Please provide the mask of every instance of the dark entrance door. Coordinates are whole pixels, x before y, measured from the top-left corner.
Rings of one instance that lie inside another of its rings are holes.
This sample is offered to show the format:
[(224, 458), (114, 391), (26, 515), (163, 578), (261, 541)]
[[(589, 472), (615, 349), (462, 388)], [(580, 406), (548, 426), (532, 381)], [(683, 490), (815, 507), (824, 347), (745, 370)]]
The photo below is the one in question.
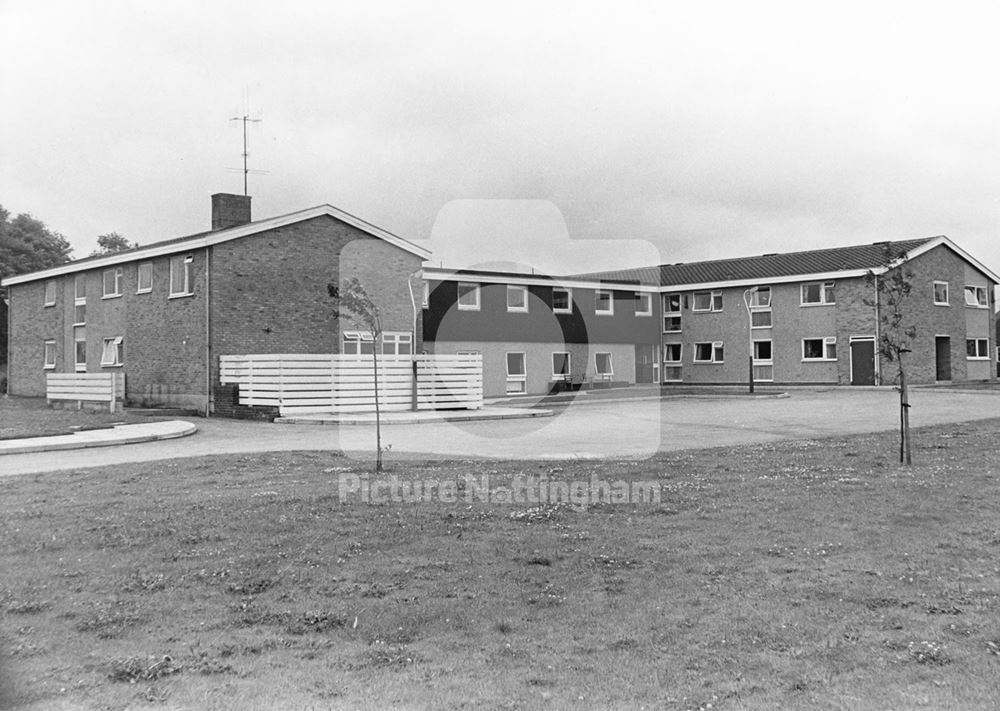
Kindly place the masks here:
[(638, 384), (647, 384), (655, 382), (654, 368), (655, 360), (655, 352), (656, 346), (647, 344), (635, 344), (635, 351), (636, 382)]
[(850, 342), (851, 358), (851, 385), (875, 385), (875, 345), (874, 340), (856, 340)]
[(946, 336), (937, 336), (935, 339), (936, 353), (936, 381), (949, 381), (952, 379), (951, 370), (951, 354), (950, 337)]

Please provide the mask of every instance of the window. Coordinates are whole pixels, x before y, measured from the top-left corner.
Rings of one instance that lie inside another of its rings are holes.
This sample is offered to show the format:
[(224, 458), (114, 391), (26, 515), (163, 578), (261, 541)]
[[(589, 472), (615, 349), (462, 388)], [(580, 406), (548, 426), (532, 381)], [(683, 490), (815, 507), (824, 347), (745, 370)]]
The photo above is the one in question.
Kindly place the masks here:
[(681, 332), (681, 294), (666, 294), (663, 298), (664, 322), (663, 332)]
[(773, 349), (771, 340), (755, 340), (753, 343), (753, 380), (759, 382), (772, 382), (774, 377), (773, 372)]
[(86, 284), (84, 275), (79, 274), (75, 276), (74, 291), (74, 326), (80, 326), (86, 323)]
[(53, 340), (46, 340), (44, 343), (43, 366), (44, 369), (54, 369), (56, 366), (56, 342)]
[(422, 300), (421, 302), (422, 308), (426, 309), (429, 308), (429, 302), (430, 288), (428, 282), (424, 281), (422, 284)]
[(967, 285), (965, 288), (965, 302), (967, 306), (978, 307), (988, 307), (988, 295), (986, 287), (978, 286), (971, 286)]
[(46, 280), (44, 287), (44, 306), (53, 306), (56, 302), (56, 280)]
[(652, 296), (650, 293), (642, 292), (637, 292), (635, 295), (635, 316), (652, 316)]
[(85, 328), (79, 326), (74, 328), (74, 359), (76, 372), (85, 372), (87, 368), (86, 347), (86, 341)]
[(835, 282), (816, 282), (816, 283), (801, 284), (801, 305), (823, 305), (835, 303)]
[(552, 297), (552, 309), (554, 313), (572, 313), (572, 294), (570, 289), (566, 288), (553, 288)]
[(78, 302), (86, 299), (86, 284), (85, 275), (79, 274), (75, 276), (74, 291), (75, 300)]
[(147, 293), (152, 291), (152, 262), (144, 262), (137, 265), (137, 293)]
[(724, 362), (724, 349), (723, 342), (705, 342), (703, 343), (695, 343), (694, 363), (720, 363)]
[(188, 296), (192, 294), (191, 273), (191, 267), (193, 260), (193, 255), (183, 255), (170, 258), (170, 297)]
[(664, 361), (668, 363), (680, 363), (682, 360), (682, 343), (668, 343), (664, 345)]
[(528, 312), (527, 290), (526, 286), (517, 286), (507, 285), (507, 312)]
[(613, 292), (609, 290), (595, 290), (595, 314), (606, 315), (612, 315), (614, 311)]
[(480, 288), (479, 284), (473, 283), (459, 282), (457, 286), (458, 292), (458, 310), (480, 310)]
[(120, 336), (110, 338), (103, 339), (103, 348), (101, 362), (101, 366), (119, 366), (123, 364), (123, 338)]
[(975, 339), (967, 339), (967, 359), (989, 360), (989, 352), (988, 339), (984, 338), (979, 338)]
[(122, 267), (104, 270), (102, 275), (103, 285), (103, 293), (102, 298), (111, 298), (121, 296), (121, 283), (123, 272)]
[(753, 343), (753, 355), (754, 361), (772, 361), (772, 340), (755, 340)]
[(770, 308), (771, 302), (771, 288), (768, 286), (763, 286), (751, 291), (750, 298), (750, 308)]
[(570, 374), (570, 354), (566, 352), (554, 352), (552, 355), (552, 375), (553, 379), (567, 379)]
[(609, 376), (613, 375), (612, 358), (612, 354), (609, 352), (599, 352), (595, 354), (595, 365), (596, 373), (600, 376)]
[(772, 325), (772, 312), (769, 310), (764, 310), (760, 311), (751, 311), (751, 328), (770, 328)]
[(341, 352), (346, 355), (369, 355), (373, 354), (374, 350), (373, 346), (374, 342), (372, 332), (346, 331), (342, 335), (342, 348)]
[(837, 359), (836, 346), (836, 337), (821, 338), (803, 339), (803, 345), (802, 356), (803, 360), (810, 360), (831, 361)]
[(682, 381), (682, 344), (678, 343), (668, 343), (664, 345), (664, 355), (663, 378), (664, 382), (675, 382)]
[(85, 303), (79, 303), (74, 305), (74, 325), (84, 325), (86, 322), (86, 307)]
[(526, 380), (525, 357), (524, 352), (508, 352), (506, 355), (506, 393), (511, 394), (526, 393)]
[(933, 283), (934, 305), (949, 305), (949, 283), (944, 281), (934, 281)]
[(382, 347), (381, 352), (385, 355), (410, 355), (412, 352), (412, 334), (408, 332), (383, 332), (382, 337)]
[(695, 292), (693, 296), (693, 311), (710, 311), (715, 312), (723, 310), (723, 296), (721, 291), (705, 292)]

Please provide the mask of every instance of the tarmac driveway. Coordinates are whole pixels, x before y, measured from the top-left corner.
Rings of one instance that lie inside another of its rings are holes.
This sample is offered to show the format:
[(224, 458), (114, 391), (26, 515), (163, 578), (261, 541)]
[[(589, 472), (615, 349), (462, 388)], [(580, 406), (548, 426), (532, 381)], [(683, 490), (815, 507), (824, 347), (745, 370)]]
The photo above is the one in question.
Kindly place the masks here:
[[(792, 390), (787, 398), (712, 397), (654, 398), (585, 402), (581, 399), (566, 408), (555, 408), (552, 418), (383, 426), (383, 442), (391, 446), (390, 458), (450, 457), (536, 458), (645, 457), (660, 451), (735, 445), (888, 430), (898, 427), (898, 394), (890, 389), (870, 390), (835, 388), (822, 390)], [(0, 456), (0, 474), (19, 474), (211, 454), (239, 454), (270, 451), (343, 449), (347, 454), (370, 460), (375, 440), (373, 426), (286, 425), (209, 418), (196, 420), (200, 432), (185, 439), (96, 449)], [(913, 427), (1000, 417), (1000, 392), (917, 389), (912, 392), (911, 423)]]

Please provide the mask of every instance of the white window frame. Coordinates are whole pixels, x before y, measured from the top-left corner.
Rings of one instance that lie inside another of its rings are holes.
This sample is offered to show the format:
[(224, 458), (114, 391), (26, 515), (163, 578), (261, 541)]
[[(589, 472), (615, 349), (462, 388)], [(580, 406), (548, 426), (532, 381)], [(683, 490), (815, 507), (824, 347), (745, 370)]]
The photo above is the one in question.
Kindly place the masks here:
[[(719, 364), (724, 363), (724, 342), (720, 341), (712, 342), (696, 342), (694, 345), (693, 363), (698, 364)], [(709, 359), (698, 359), (699, 347), (708, 346), (710, 355)], [(722, 357), (717, 357), (719, 351), (722, 351)]]
[[(86, 337), (80, 338), (74, 333), (74, 368), (75, 372), (86, 372), (87, 368), (86, 355)], [(83, 349), (84, 361), (79, 361), (79, 344), (83, 343)]]
[[(193, 296), (192, 285), (191, 265), (193, 264), (193, 255), (189, 254), (187, 255), (178, 255), (170, 257), (169, 294), (168, 298), (179, 298)], [(183, 291), (174, 291), (175, 273), (176, 264), (180, 266), (183, 270)]]
[[(552, 309), (553, 313), (572, 313), (573, 307), (572, 289), (567, 287), (553, 287), (552, 304)], [(555, 302), (555, 291), (565, 292), (567, 299), (567, 303), (566, 307), (556, 307)]]
[[(683, 361), (683, 343), (665, 343), (663, 355), (665, 364), (675, 364), (680, 365)], [(668, 358), (668, 352), (673, 346), (677, 346), (677, 359), (672, 359)]]
[[(343, 331), (341, 335), (341, 354), (346, 355), (371, 355), (372, 353), (364, 353), (362, 347), (366, 344), (374, 351), (374, 339), (373, 334), (369, 331), (349, 330), (351, 331)], [(351, 347), (349, 352), (348, 348), (348, 343)]]
[[(663, 295), (662, 306), (663, 304), (663, 333), (678, 333), (682, 332), (683, 321), (682, 316), (682, 303), (683, 301), (681, 293), (668, 293)], [(678, 325), (677, 329), (667, 329), (667, 323), (668, 319), (675, 320)], [(670, 301), (676, 297), (677, 309), (670, 309)]]
[(43, 369), (48, 370), (54, 370), (56, 366), (56, 341), (51, 339), (43, 341)]
[[(723, 311), (723, 295), (721, 291), (698, 291), (693, 293), (692, 298), (692, 311), (702, 313), (715, 312), (719, 312)], [(704, 296), (708, 295), (708, 308), (703, 308), (697, 306), (698, 296)]]
[(422, 290), (421, 305), (423, 309), (429, 308), (430, 285), (427, 281), (422, 281)]
[[(479, 283), (467, 282), (457, 282), (456, 291), (456, 302), (458, 310), (471, 311), (479, 311), (481, 307), (481, 287)], [(474, 304), (462, 304), (462, 298), (463, 296), (462, 291), (463, 287), (468, 288), (467, 294), (474, 295)]]
[[(753, 342), (754, 347), (753, 360), (754, 364), (768, 365), (773, 364), (773, 339), (754, 339)], [(758, 350), (757, 343), (766, 343), (770, 344), (771, 354), (770, 358), (760, 358), (756, 355)]]
[[(988, 338), (966, 338), (967, 350), (966, 360), (982, 361), (983, 360), (990, 360), (989, 354), (990, 352)], [(975, 355), (968, 355), (969, 345), (975, 343), (974, 349), (977, 354)]]
[[(989, 308), (989, 297), (987, 287), (983, 286), (966, 285), (964, 291), (965, 306), (975, 308)], [(972, 299), (970, 302), (970, 295)]]
[[(550, 360), (552, 373), (552, 380), (567, 380), (571, 377), (572, 371), (571, 352), (559, 351), (557, 352), (552, 352)], [(555, 357), (566, 355), (566, 373), (557, 373), (555, 367)]]
[[(383, 332), (381, 335), (381, 355), (410, 356), (413, 350), (413, 334), (410, 332)], [(409, 351), (405, 353), (400, 353), (400, 347), (404, 345), (408, 346)], [(391, 344), (393, 352), (387, 352), (386, 346)]]
[[(823, 281), (821, 282), (809, 282), (800, 284), (800, 306), (815, 306), (836, 305), (836, 296), (835, 292), (836, 282), (832, 281)], [(819, 286), (819, 301), (806, 301), (806, 289), (811, 286)], [(832, 298), (828, 298), (829, 291)]]
[[(122, 296), (122, 292), (121, 288), (123, 275), (123, 270), (120, 266), (102, 270), (101, 281), (102, 279), (102, 299), (118, 298)], [(108, 291), (108, 281), (109, 275), (113, 281), (113, 291)]]
[[(506, 394), (522, 394), (526, 393), (526, 355), (524, 351), (505, 352), (505, 363), (506, 383), (505, 390)], [(520, 355), (521, 373), (512, 374), (510, 371), (510, 355)]]
[[(836, 362), (838, 358), (836, 354), (836, 337), (812, 337), (802, 339), (801, 348), (802, 362)], [(820, 341), (822, 357), (806, 357), (806, 341)], [(830, 358), (830, 348), (832, 345), (834, 349), (834, 356)]]
[(101, 363), (101, 367), (119, 367), (123, 365), (123, 357), (122, 352), (123, 336), (115, 336), (115, 337), (103, 339)]
[[(507, 285), (506, 290), (506, 305), (508, 313), (528, 313), (528, 290), (526, 286), (518, 285)], [(511, 305), (511, 295), (520, 292), (522, 299), (522, 305)]]
[(86, 275), (81, 273), (76, 275), (74, 281), (74, 299), (75, 303), (84, 303), (86, 300)]
[[(772, 291), (770, 286), (760, 286), (751, 292), (750, 307), (754, 310), (770, 310), (771, 308)], [(767, 299), (764, 303), (760, 296), (765, 293), (767, 294)]]
[[(769, 329), (773, 327), (773, 311), (769, 309), (760, 308), (762, 309), (751, 309), (751, 329)], [(765, 325), (754, 323), (754, 317), (759, 314), (764, 315), (765, 313), (768, 317), (768, 323)]]
[(57, 283), (55, 279), (50, 279), (45, 281), (44, 285), (43, 304), (44, 307), (50, 307), (56, 305), (57, 291)]
[[(603, 379), (609, 379), (614, 375), (613, 360), (613, 356), (611, 352), (595, 352), (595, 372), (597, 376)], [(607, 370), (603, 372), (600, 368), (600, 356), (607, 356)]]
[[(594, 301), (595, 315), (614, 315), (614, 291), (607, 289), (595, 289), (594, 294)], [(608, 308), (604, 310), (600, 310), (601, 295), (607, 295), (608, 299)]]
[[(152, 278), (153, 274), (152, 265), (152, 261), (145, 261), (137, 264), (137, 294), (148, 293), (152, 292)], [(144, 267), (148, 267), (148, 285), (144, 287), (142, 276)]]
[[(932, 285), (933, 303), (940, 306), (950, 306), (950, 291), (949, 282), (935, 280)], [(938, 299), (938, 286), (944, 286), (944, 297), (943, 301)]]
[[(652, 298), (652, 294), (648, 292), (635, 292), (635, 301), (636, 305), (635, 312), (636, 316), (653, 316)], [(640, 308), (640, 304), (644, 304), (644, 307)]]

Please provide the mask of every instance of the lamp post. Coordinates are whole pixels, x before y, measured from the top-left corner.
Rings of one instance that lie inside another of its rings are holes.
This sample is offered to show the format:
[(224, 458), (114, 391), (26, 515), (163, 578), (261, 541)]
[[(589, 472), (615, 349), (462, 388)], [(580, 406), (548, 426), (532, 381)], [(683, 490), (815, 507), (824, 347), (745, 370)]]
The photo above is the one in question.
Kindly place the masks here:
[(749, 393), (754, 394), (754, 353), (752, 333), (752, 318), (751, 303), (759, 288), (755, 286), (744, 291), (743, 296), (748, 316), (748, 362), (749, 364), (748, 371)]

